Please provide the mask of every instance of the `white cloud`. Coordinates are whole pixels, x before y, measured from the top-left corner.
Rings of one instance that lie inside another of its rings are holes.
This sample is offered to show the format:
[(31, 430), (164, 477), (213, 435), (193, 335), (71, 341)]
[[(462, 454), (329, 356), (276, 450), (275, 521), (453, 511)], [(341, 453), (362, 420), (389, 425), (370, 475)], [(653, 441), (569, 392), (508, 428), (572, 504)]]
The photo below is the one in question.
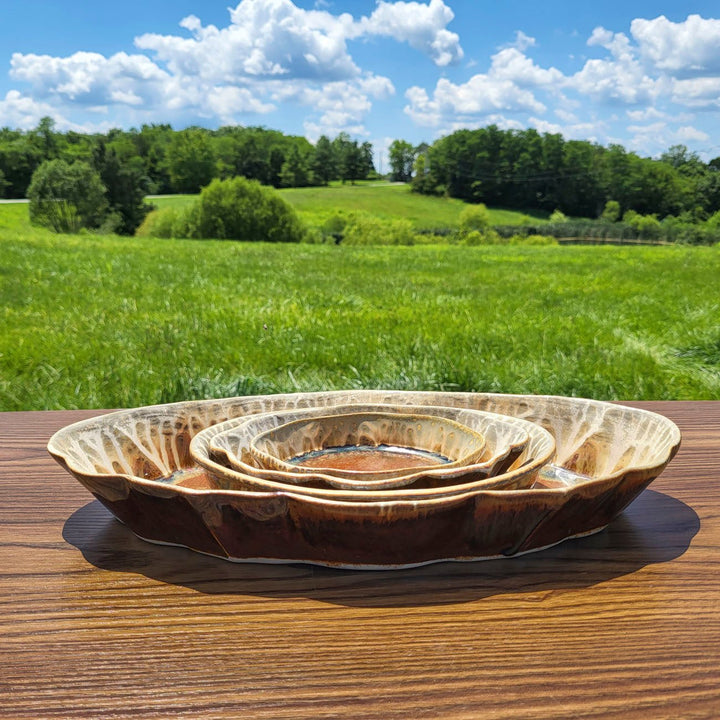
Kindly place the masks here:
[(58, 129), (65, 130), (73, 127), (63, 118), (58, 116), (53, 107), (47, 103), (39, 102), (22, 94), (16, 90), (11, 90), (6, 95), (4, 99), (0, 99), (0, 127), (10, 127), (22, 129), (28, 129), (36, 127), (43, 116), (51, 116), (55, 118)]
[[(109, 58), (96, 53), (78, 52), (66, 57), (16, 53), (12, 59), (11, 78), (31, 85), (33, 97), (51, 102), (57, 107), (74, 107), (93, 112), (125, 113), (125, 117), (167, 120), (167, 113), (173, 113), (173, 119), (198, 117), (216, 118), (223, 123), (237, 122), (242, 116), (272, 112), (284, 101), (312, 108), (306, 122), (318, 128), (364, 131), (363, 123), (375, 100), (383, 100), (396, 92), (389, 78), (364, 71), (356, 64), (348, 49), (348, 41), (380, 36), (404, 43), (429, 56), (439, 67), (459, 61), (463, 55), (458, 36), (446, 29), (454, 14), (442, 0), (431, 0), (427, 3), (381, 1), (369, 16), (355, 19), (348, 13), (334, 14), (324, 9), (305, 10), (289, 0), (242, 0), (229, 11), (228, 26), (204, 25), (196, 15), (189, 15), (180, 21), (181, 32), (165, 35), (147, 33), (135, 38), (136, 54), (117, 53)], [(327, 7), (328, 3), (316, 3), (315, 8)]]
[(599, 26), (593, 32), (587, 44), (591, 46), (600, 46), (609, 51), (611, 57), (607, 59), (589, 59), (582, 69), (567, 80), (566, 86), (575, 90), (582, 95), (590, 97), (602, 103), (633, 104), (652, 103), (659, 92), (658, 81), (645, 73), (642, 63), (638, 60), (627, 36), (622, 33), (613, 33)]
[(321, 134), (335, 135), (342, 131), (363, 135), (367, 134), (362, 122), (372, 108), (372, 99), (384, 99), (394, 94), (395, 89), (389, 79), (381, 76), (369, 75), (358, 80), (329, 83), (321, 87), (294, 88), (288, 83), (280, 93), (286, 99), (292, 98), (295, 102), (313, 109), (311, 115), (305, 122), (305, 127), (309, 137), (316, 138)]
[(677, 139), (683, 141), (696, 141), (705, 142), (711, 137), (705, 132), (690, 126), (685, 126), (677, 129), (675, 134)]
[(78, 52), (66, 58), (58, 58), (45, 55), (23, 54), (16, 53), (12, 55), (10, 77), (30, 83), (35, 93), (40, 97), (60, 96), (64, 99), (89, 104), (101, 104), (107, 102), (124, 102), (113, 98), (113, 92), (118, 98), (127, 97), (133, 105), (139, 100), (150, 103), (169, 78), (168, 74), (144, 56), (118, 53), (108, 58), (96, 53)]
[(492, 57), (490, 69), (487, 74), (478, 73), (464, 83), (456, 84), (445, 78), (439, 78), (431, 98), (423, 87), (413, 86), (405, 92), (409, 102), (404, 111), (419, 125), (434, 127), (442, 124), (451, 125), (459, 121), (474, 122), (480, 117), (496, 113), (513, 113), (522, 112), (543, 113), (547, 108), (530, 89), (539, 88), (554, 91), (563, 79), (562, 73), (554, 68), (545, 69), (540, 67), (515, 47), (508, 47), (501, 50)]
[(545, 106), (537, 100), (529, 90), (521, 88), (510, 80), (497, 79), (489, 75), (477, 74), (466, 83), (457, 85), (445, 78), (439, 79), (431, 98), (423, 88), (412, 86), (405, 94), (410, 103), (404, 111), (419, 125), (436, 126), (444, 120), (449, 121), (480, 116), (495, 112), (514, 112), (523, 111), (541, 113), (545, 111)]
[(631, 22), (631, 33), (637, 42), (641, 56), (660, 70), (679, 76), (693, 76), (720, 73), (720, 19), (705, 19), (697, 15), (689, 15), (685, 21), (677, 23), (672, 22), (662, 15), (652, 20), (637, 18)]
[(134, 42), (139, 49), (153, 52), (158, 60), (166, 64), (173, 74), (184, 74), (201, 77), (211, 83), (235, 83), (242, 78), (263, 79), (282, 77), (297, 79), (339, 79), (357, 76), (360, 71), (347, 52), (346, 39), (353, 22), (350, 15), (334, 16), (326, 11), (306, 10), (297, 7), (289, 0), (242, 0), (230, 13), (230, 26), (220, 29), (212, 25), (204, 26), (196, 16), (188, 16), (180, 24), (192, 34), (191, 38), (169, 35), (143, 34)]
[(562, 121), (569, 124), (578, 122), (578, 118), (576, 114), (565, 110), (561, 108), (556, 108), (554, 111), (555, 115)]
[(544, 69), (537, 65), (516, 47), (502, 49), (492, 57), (492, 63), (488, 75), (494, 79), (510, 81), (520, 87), (552, 87), (562, 81), (564, 76), (560, 71), (554, 68)]
[(698, 78), (674, 81), (672, 85), (672, 100), (676, 103), (692, 108), (703, 109), (716, 108), (720, 107), (720, 77), (706, 77), (704, 78)]
[(519, 29), (516, 33), (516, 38), (514, 42), (511, 46), (522, 52), (536, 45), (536, 39), (527, 35)]
[(417, 2), (387, 2), (379, 0), (377, 7), (369, 17), (363, 17), (355, 26), (356, 35), (370, 35), (387, 36), (408, 44), (415, 49), (429, 55), (439, 67), (457, 63), (463, 58), (463, 52), (457, 34), (446, 29), (454, 17), (452, 10), (441, 0), (430, 0), (428, 5)]

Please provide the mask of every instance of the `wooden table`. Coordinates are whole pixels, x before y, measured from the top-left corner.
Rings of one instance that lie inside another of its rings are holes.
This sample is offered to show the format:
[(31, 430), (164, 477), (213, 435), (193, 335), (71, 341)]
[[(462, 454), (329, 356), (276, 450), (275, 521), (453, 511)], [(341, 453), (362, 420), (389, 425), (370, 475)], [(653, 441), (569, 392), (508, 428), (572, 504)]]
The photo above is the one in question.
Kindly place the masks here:
[(152, 545), (137, 539), (49, 457), (44, 446), (54, 430), (99, 411), (0, 413), (0, 716), (10, 718), (366, 718), (720, 718), (720, 402), (631, 403), (660, 412), (677, 422), (684, 434), (682, 449), (664, 473), (605, 532), (524, 557), (467, 564), (444, 563), (405, 571), (374, 572), (340, 571), (309, 566), (234, 564), (176, 548)]

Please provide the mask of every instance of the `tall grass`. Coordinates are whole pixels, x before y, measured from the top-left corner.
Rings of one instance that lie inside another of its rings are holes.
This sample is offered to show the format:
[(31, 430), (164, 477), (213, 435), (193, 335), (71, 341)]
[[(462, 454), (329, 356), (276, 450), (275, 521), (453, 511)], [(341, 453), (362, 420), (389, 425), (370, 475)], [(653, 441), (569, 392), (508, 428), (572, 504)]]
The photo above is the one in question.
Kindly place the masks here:
[(536, 247), (491, 246), (344, 247), (55, 235), (9, 222), (5, 206), (0, 211), (0, 410), (133, 406), (191, 398), (263, 392), (368, 387), (550, 393), (612, 399), (720, 399), (719, 303), (714, 289), (720, 269), (718, 248)]

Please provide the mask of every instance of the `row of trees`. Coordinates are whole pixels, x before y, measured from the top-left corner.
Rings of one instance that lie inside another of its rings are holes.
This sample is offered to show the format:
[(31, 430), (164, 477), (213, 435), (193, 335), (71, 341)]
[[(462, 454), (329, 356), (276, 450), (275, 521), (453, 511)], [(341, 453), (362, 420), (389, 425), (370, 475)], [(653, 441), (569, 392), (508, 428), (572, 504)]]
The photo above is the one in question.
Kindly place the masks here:
[(353, 181), (371, 177), (375, 173), (371, 143), (360, 143), (343, 132), (333, 139), (323, 136), (313, 145), (305, 137), (289, 136), (277, 131), (254, 127), (223, 127), (215, 130), (193, 127), (175, 132), (170, 125), (147, 125), (126, 131), (115, 129), (103, 134), (60, 133), (56, 131), (52, 118), (43, 118), (35, 129), (28, 131), (0, 128), (0, 197), (15, 198), (26, 197), (35, 171), (45, 162), (61, 161), (67, 165), (82, 161), (97, 173), (106, 189), (106, 200), (119, 232), (130, 233), (139, 225), (147, 209), (143, 204), (144, 195), (155, 193), (195, 193), (215, 179), (243, 176), (277, 188), (325, 184), (332, 180)]
[(430, 146), (415, 147), (404, 141), (395, 141), (390, 147), (390, 162), (394, 179), (405, 181), (412, 179), (414, 189), (421, 193), (444, 194), (471, 202), (482, 202), (488, 205), (529, 210), (561, 211), (575, 217), (599, 217), (608, 201), (617, 201), (622, 213), (631, 210), (641, 214), (655, 214), (660, 217), (685, 214), (697, 220), (705, 219), (720, 209), (720, 157), (705, 163), (681, 145), (672, 147), (658, 159), (643, 158), (617, 145), (605, 147), (586, 141), (566, 140), (559, 134), (542, 134), (534, 130), (503, 130), (491, 125), (477, 130), (460, 130), (438, 140)]

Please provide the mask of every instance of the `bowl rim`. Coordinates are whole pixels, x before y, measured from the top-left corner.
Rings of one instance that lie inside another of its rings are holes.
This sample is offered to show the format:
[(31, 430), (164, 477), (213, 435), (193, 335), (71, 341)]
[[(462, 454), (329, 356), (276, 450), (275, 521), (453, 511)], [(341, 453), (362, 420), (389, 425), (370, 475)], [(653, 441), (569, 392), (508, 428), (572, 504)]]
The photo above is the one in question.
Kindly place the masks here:
[[(580, 403), (599, 409), (611, 409), (649, 417), (667, 427), (671, 434), (667, 450), (653, 462), (640, 463), (590, 480), (584, 484), (588, 492), (609, 483), (612, 484), (628, 472), (660, 472), (676, 455), (682, 440), (680, 429), (673, 421), (659, 413), (618, 403), (586, 398), (544, 394), (440, 392), (428, 391), (373, 390), (346, 389), (342, 390), (239, 396), (218, 399), (186, 400), (116, 410), (69, 424), (55, 431), (47, 443), (48, 453), (62, 466), (77, 478), (95, 485), (98, 480), (121, 481), (154, 494), (161, 492), (169, 496), (210, 497), (229, 502), (257, 499), (273, 499), (292, 498), (300, 502), (333, 507), (348, 511), (361, 511), (373, 506), (408, 508), (429, 507), (450, 502), (463, 502), (473, 497), (516, 498), (522, 497), (557, 498), (574, 495), (584, 487), (579, 485), (531, 488), (520, 490), (503, 490), (481, 489), (458, 495), (420, 500), (373, 501), (332, 500), (303, 495), (286, 490), (261, 492), (241, 490), (201, 489), (169, 484), (121, 472), (88, 471), (74, 466), (63, 445), (65, 439), (98, 426), (105, 426), (135, 415), (184, 410), (188, 412), (224, 402), (244, 402), (249, 404), (270, 399), (279, 404), (297, 400), (299, 395), (310, 404), (316, 398), (339, 398), (358, 392), (385, 400), (412, 395), (414, 402), (422, 401), (422, 397), (433, 398), (441, 396), (451, 401), (480, 396), (489, 400), (506, 400), (526, 403), (558, 401), (562, 403)], [(473, 409), (466, 406), (450, 405), (464, 409)]]
[[(343, 497), (354, 498), (363, 502), (372, 501), (368, 494), (378, 502), (405, 499), (416, 501), (440, 494), (455, 494), (469, 490), (508, 484), (520, 477), (532, 473), (553, 459), (556, 447), (554, 437), (545, 428), (526, 420), (484, 410), (443, 406), (405, 406), (414, 409), (421, 408), (461, 415), (465, 413), (494, 422), (510, 425), (524, 437), (504, 446), (501, 453), (495, 453), (489, 460), (474, 464), (447, 469), (440, 467), (414, 472), (408, 477), (415, 481), (421, 477), (449, 481), (438, 488), (418, 488), (408, 487), (368, 490), (341, 485), (344, 481), (321, 472), (306, 473), (302, 474), (261, 470), (248, 465), (235, 455), (232, 461), (240, 467), (229, 467), (223, 462), (229, 458), (225, 449), (214, 446), (222, 460), (214, 459), (211, 454), (212, 440), (226, 430), (234, 430), (238, 425), (295, 414), (305, 414), (309, 416), (326, 410), (321, 407), (310, 407), (294, 410), (272, 411), (251, 416), (229, 419), (198, 432), (191, 442), (189, 452), (196, 463), (213, 474), (256, 487), (258, 491), (279, 491), (287, 489), (309, 495), (339, 499)], [(547, 444), (544, 452), (519, 466), (495, 475), (487, 475), (493, 466), (515, 451), (519, 453), (513, 464), (518, 463), (533, 439), (533, 434)], [(448, 483), (471, 473), (485, 473), (484, 477), (459, 482), (453, 485)], [(331, 487), (307, 487), (310, 482), (322, 483)], [(404, 406), (393, 406), (402, 410)]]
[[(354, 412), (330, 413), (317, 417), (299, 418), (262, 431), (250, 438), (248, 448), (251, 453), (259, 457), (272, 455), (268, 452), (257, 447), (260, 442), (268, 442), (268, 436), (282, 432), (289, 432), (292, 428), (320, 421), (351, 421), (357, 418), (358, 424), (369, 421), (360, 419), (364, 417), (370, 420), (389, 418), (408, 424), (420, 421), (439, 423), (450, 427), (466, 436), (473, 437), (478, 447), (465, 451), (461, 448), (457, 458), (441, 464), (435, 463), (398, 469), (393, 471), (393, 476), (402, 474), (416, 468), (421, 469), (440, 466), (443, 468), (454, 467), (462, 463), (469, 464), (467, 458), (483, 455), (486, 445), (486, 439), (481, 432), (450, 418), (431, 414), (395, 412), (379, 410), (369, 410)], [(341, 472), (349, 477), (363, 478), (377, 475), (379, 471), (346, 469)], [(297, 465), (287, 460), (272, 456), (273, 461), (290, 469), (301, 472), (311, 471), (307, 466)], [(421, 447), (419, 443), (412, 447), (408, 445), (405, 449), (438, 454), (433, 451)], [(333, 474), (339, 471), (331, 467), (317, 466), (322, 472)], [(379, 442), (377, 446), (385, 445), (402, 450), (404, 446), (388, 442)], [(346, 446), (331, 446), (319, 448), (320, 451), (338, 447), (353, 447), (351, 444)]]

